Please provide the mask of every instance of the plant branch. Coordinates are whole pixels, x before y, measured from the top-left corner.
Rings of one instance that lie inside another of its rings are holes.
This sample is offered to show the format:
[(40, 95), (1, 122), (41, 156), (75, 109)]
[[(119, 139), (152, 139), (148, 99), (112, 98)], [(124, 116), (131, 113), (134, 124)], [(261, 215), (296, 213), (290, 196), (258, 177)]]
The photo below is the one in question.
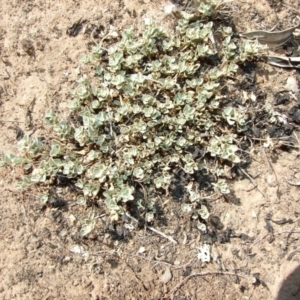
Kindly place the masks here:
[[(178, 244), (177, 241), (175, 241), (172, 237), (168, 236), (160, 231), (159, 231), (156, 229), (150, 226), (146, 225), (145, 226), (146, 228), (159, 235), (167, 239), (173, 243), (176, 244)], [(126, 215), (127, 216), (132, 220), (137, 223), (138, 223), (138, 220), (133, 217), (127, 213), (125, 213)]]

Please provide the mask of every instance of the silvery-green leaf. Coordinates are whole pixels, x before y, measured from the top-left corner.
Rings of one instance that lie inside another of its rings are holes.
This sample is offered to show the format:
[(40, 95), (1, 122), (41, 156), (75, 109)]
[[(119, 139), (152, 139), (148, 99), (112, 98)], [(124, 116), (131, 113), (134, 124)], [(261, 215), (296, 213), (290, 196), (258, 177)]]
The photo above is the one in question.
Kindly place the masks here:
[(226, 147), (226, 151), (228, 155), (232, 155), (233, 154), (240, 149), (235, 145), (229, 144), (227, 144)]
[(132, 110), (133, 113), (136, 114), (140, 113), (142, 110), (142, 108), (138, 105), (133, 105)]
[(186, 95), (182, 93), (176, 93), (174, 97), (174, 101), (176, 105), (181, 106), (185, 104), (186, 99)]
[(181, 136), (177, 141), (177, 143), (175, 143), (181, 147), (186, 147), (186, 146), (188, 142), (185, 138)]
[(50, 155), (51, 157), (58, 156), (61, 152), (61, 148), (60, 144), (55, 141), (51, 144)]
[(83, 190), (84, 195), (92, 197), (96, 197), (99, 192), (100, 186), (99, 184), (95, 185), (97, 184), (89, 184), (84, 186), (82, 192)]
[(232, 76), (236, 73), (238, 69), (238, 65), (233, 63), (232, 63), (228, 65), (226, 71), (225, 71), (227, 76)]
[(187, 120), (185, 116), (181, 114), (182, 115), (179, 115), (175, 121), (176, 123), (177, 124), (182, 126), (183, 125), (187, 122)]
[(38, 169), (34, 169), (31, 176), (31, 181), (35, 183), (41, 182), (45, 182), (46, 180), (46, 171), (44, 169), (36, 168)]
[(87, 235), (88, 234), (94, 229), (95, 225), (95, 221), (86, 216), (84, 216), (84, 218), (83, 216), (81, 220), (82, 226), (82, 227), (80, 231), (80, 235), (83, 236)]
[(205, 57), (209, 55), (212, 55), (213, 53), (213, 52), (209, 47), (208, 45), (202, 44), (198, 44), (197, 47), (197, 52), (196, 52), (198, 57), (200, 58)]
[(145, 107), (143, 111), (145, 115), (145, 117), (149, 118), (150, 116), (151, 118), (151, 116), (154, 112), (154, 108), (152, 107), (146, 107), (146, 109)]
[[(52, 125), (58, 122), (58, 118), (57, 117), (54, 113), (53, 111), (47, 111), (45, 115), (45, 120), (47, 124), (52, 124)], [(26, 134), (26, 136), (24, 136), (23, 140), (27, 140), (29, 138)]]
[(130, 201), (134, 199), (133, 195), (132, 195), (134, 191), (134, 187), (127, 186), (123, 186), (121, 189), (121, 191), (119, 195), (119, 196), (122, 200), (124, 202)]
[[(191, 190), (189, 192), (189, 201), (192, 202), (199, 202), (201, 198), (199, 193)], [(192, 167), (191, 170), (190, 174), (193, 174), (194, 173), (194, 169)]]
[(86, 236), (87, 235), (94, 229), (94, 225), (92, 224), (88, 224), (90, 225), (83, 225), (79, 233), (82, 237)]
[(97, 145), (102, 145), (106, 139), (106, 135), (102, 134), (101, 134), (95, 142)]
[(100, 66), (96, 66), (95, 70), (95, 74), (99, 76), (103, 74), (103, 70)]
[(107, 173), (107, 169), (105, 165), (100, 163), (97, 163), (91, 167), (87, 172), (87, 176), (89, 176), (94, 179), (98, 179), (101, 181), (99, 182), (104, 182)]
[(204, 84), (204, 89), (208, 91), (215, 91), (220, 85), (220, 83), (215, 82), (211, 81), (211, 82)]
[(116, 200), (112, 198), (109, 198), (105, 200), (105, 203), (110, 210), (113, 211), (118, 211), (120, 208), (117, 204)]
[(156, 104), (156, 100), (153, 96), (149, 95), (143, 95), (142, 100), (145, 105), (149, 105), (149, 106), (154, 104), (155, 102)]
[(11, 164), (15, 166), (16, 165), (22, 164), (24, 161), (24, 159), (22, 157), (16, 156), (12, 154), (10, 154), (10, 156)]
[(31, 177), (29, 176), (24, 176), (24, 178), (20, 181), (17, 182), (16, 187), (17, 189), (22, 190), (27, 189), (28, 187), (32, 185)]
[(76, 245), (74, 245), (70, 247), (69, 250), (71, 252), (76, 254), (80, 254), (84, 253), (84, 248), (82, 246)]
[(233, 163), (237, 163), (237, 164), (241, 162), (240, 158), (236, 155), (232, 154), (232, 156), (231, 154), (229, 158)]
[(5, 165), (11, 165), (12, 163), (12, 159), (14, 155), (10, 153), (2, 152), (2, 163), (3, 167)]
[(46, 204), (47, 203), (49, 198), (49, 195), (50, 194), (47, 193), (39, 195), (39, 198), (42, 204)]
[(235, 108), (231, 107), (226, 107), (223, 112), (223, 116), (227, 121), (229, 125), (233, 125), (235, 122), (236, 111)]
[(93, 100), (91, 103), (91, 107), (95, 110), (99, 108), (100, 108), (100, 104), (99, 100)]
[(174, 9), (174, 12), (176, 16), (184, 19), (185, 20), (189, 21), (194, 19), (195, 17), (195, 15), (190, 13), (185, 12), (184, 10), (180, 10)]
[(86, 55), (82, 55), (80, 58), (80, 60), (83, 64), (87, 64), (91, 62), (91, 61), (90, 57)]
[(191, 40), (193, 42), (201, 42), (204, 40), (206, 40), (210, 33), (210, 30), (205, 29), (207, 28), (200, 29), (200, 28), (195, 26), (191, 28), (191, 27), (187, 29), (186, 34), (187, 38)]
[(142, 168), (138, 167), (136, 168), (134, 168), (133, 172), (133, 176), (139, 179), (143, 179), (144, 175), (144, 172)]
[(29, 171), (32, 167), (32, 164), (30, 163), (25, 163), (23, 166), (24, 170), (25, 170)]
[(134, 157), (137, 156), (138, 152), (137, 148), (133, 147), (132, 147), (128, 149), (127, 150), (127, 154)]
[(192, 212), (192, 208), (193, 209), (191, 204), (190, 204), (185, 203), (181, 204), (181, 210), (184, 212)]
[(144, 74), (143, 76), (140, 72), (136, 74), (132, 74), (130, 77), (130, 78), (133, 82), (141, 84), (144, 83), (145, 79)]
[(154, 138), (154, 142), (157, 147), (159, 145), (163, 142), (164, 138), (165, 137), (158, 137), (158, 136)]
[(114, 76), (111, 81), (112, 84), (115, 85), (118, 89), (122, 88), (122, 87), (125, 83), (126, 81), (124, 77), (125, 76), (119, 75), (115, 76)]
[(107, 145), (102, 145), (100, 148), (101, 151), (105, 153), (108, 153), (109, 151), (109, 146)]
[(110, 82), (112, 78), (112, 74), (109, 72), (105, 72), (103, 78), (104, 79), (106, 84), (109, 83), (110, 83)]
[(220, 179), (220, 180), (216, 183), (211, 184), (214, 186), (214, 190), (219, 193), (223, 194), (227, 194), (231, 192), (230, 191), (225, 180)]
[(76, 203), (79, 205), (85, 205), (86, 203), (86, 202), (85, 198), (81, 195), (77, 197)]
[(206, 232), (207, 228), (205, 224), (204, 224), (199, 221), (197, 221), (197, 226), (198, 230), (202, 232)]
[(106, 99), (110, 98), (110, 91), (108, 87), (104, 87), (104, 86), (100, 88), (97, 91), (97, 96), (100, 101), (106, 100)]
[(161, 79), (159, 80), (163, 88), (168, 89), (173, 89), (177, 87), (177, 84), (175, 80), (171, 78), (164, 78), (166, 79)]
[(91, 217), (85, 216), (84, 215), (81, 219), (81, 223), (85, 225), (85, 224), (89, 224), (93, 221), (89, 218)]
[(123, 53), (121, 52), (116, 52), (112, 54), (109, 58), (109, 66), (114, 70), (119, 70), (121, 67), (121, 62), (123, 59)]
[(147, 212), (145, 216), (145, 218), (146, 222), (150, 223), (151, 222), (154, 220), (154, 213), (152, 212)]
[(172, 154), (174, 155), (170, 156), (170, 162), (179, 162), (180, 160), (180, 156), (177, 154)]
[(158, 177), (154, 179), (154, 183), (156, 187), (156, 188), (160, 188), (163, 187), (164, 183), (164, 181), (162, 177)]
[(206, 244), (204, 244), (199, 248), (198, 259), (201, 260), (203, 262), (210, 262), (211, 257), (210, 252), (210, 245)]
[(223, 70), (218, 68), (214, 68), (210, 70), (208, 74), (209, 78), (212, 80), (217, 80), (224, 75)]
[(191, 87), (194, 88), (195, 88), (202, 85), (203, 83), (203, 79), (201, 78), (194, 78), (190, 80), (188, 79), (186, 80), (186, 84)]
[(77, 88), (75, 92), (75, 96), (82, 100), (87, 99), (90, 95), (90, 93), (86, 86), (84, 84), (80, 84)]
[(205, 205), (201, 205), (201, 207), (202, 208), (198, 209), (198, 213), (201, 217), (203, 219), (207, 219), (209, 217), (209, 213), (207, 207)]
[(189, 118), (194, 116), (195, 110), (195, 108), (190, 106), (191, 105), (185, 105), (185, 106), (183, 110), (183, 114), (187, 117)]
[(199, 13), (204, 16), (207, 17), (211, 16), (213, 12), (213, 7), (209, 4), (204, 3), (206, 2), (200, 2), (200, 3), (197, 10), (198, 10)]
[(69, 102), (69, 108), (72, 110), (76, 110), (80, 108), (81, 106), (80, 100), (78, 99), (74, 99), (70, 101)]
[[(72, 130), (72, 127), (71, 127), (63, 121), (61, 121), (53, 125), (53, 130), (57, 132), (60, 139), (61, 140), (63, 141), (67, 139), (67, 137), (71, 134)], [(38, 146), (35, 142), (35, 146), (37, 147)], [(40, 148), (37, 149), (40, 150)], [(32, 146), (33, 148), (33, 145)], [(41, 148), (41, 145), (40, 146)]]
[(209, 107), (211, 107), (213, 109), (217, 109), (219, 106), (220, 102), (215, 99), (214, 99), (209, 103)]
[(60, 159), (56, 159), (50, 158), (49, 161), (49, 169), (51, 170), (51, 174), (54, 175), (58, 172), (63, 164), (61, 160)]
[(75, 184), (75, 186), (79, 188), (80, 189), (82, 189), (84, 185), (84, 182), (82, 180), (78, 180)]
[(90, 162), (96, 160), (94, 159), (98, 159), (100, 155), (99, 151), (92, 150), (90, 151), (89, 151), (86, 158), (88, 162), (89, 161)]
[(125, 155), (123, 157), (126, 163), (128, 163), (130, 165), (134, 165), (135, 161), (134, 158), (131, 157), (133, 156)]

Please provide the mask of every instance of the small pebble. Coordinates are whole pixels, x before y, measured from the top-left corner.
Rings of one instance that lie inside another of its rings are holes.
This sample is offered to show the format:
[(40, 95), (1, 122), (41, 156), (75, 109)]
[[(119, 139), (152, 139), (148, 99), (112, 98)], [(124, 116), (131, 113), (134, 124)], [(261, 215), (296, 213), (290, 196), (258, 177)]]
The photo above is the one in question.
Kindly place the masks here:
[(167, 268), (161, 277), (161, 282), (165, 284), (169, 282), (172, 278), (172, 274), (169, 268)]
[(298, 93), (299, 91), (298, 84), (296, 78), (292, 77), (288, 77), (287, 82), (285, 86), (285, 90), (295, 93)]
[(21, 46), (25, 53), (26, 52), (28, 55), (33, 56), (34, 56), (34, 48), (33, 44), (30, 40), (26, 39), (22, 39), (20, 42)]

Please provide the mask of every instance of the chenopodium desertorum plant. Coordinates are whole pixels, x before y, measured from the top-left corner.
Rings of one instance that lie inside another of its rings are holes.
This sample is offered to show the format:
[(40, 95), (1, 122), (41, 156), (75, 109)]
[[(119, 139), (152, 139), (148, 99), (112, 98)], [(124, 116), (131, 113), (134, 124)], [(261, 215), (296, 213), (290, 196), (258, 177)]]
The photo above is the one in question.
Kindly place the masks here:
[[(1, 166), (21, 164), (29, 174), (18, 185), (21, 189), (37, 183), (49, 186), (55, 182), (55, 178), (62, 175), (75, 180), (79, 193), (76, 203), (84, 204), (90, 201), (106, 204), (114, 219), (125, 211), (127, 201), (140, 201), (134, 198), (134, 191), (137, 182), (143, 185), (150, 185), (168, 191), (175, 169), (181, 169), (189, 175), (204, 169), (212, 173), (204, 157), (196, 160), (189, 149), (198, 148), (221, 164), (226, 161), (239, 164), (235, 135), (246, 129), (246, 115), (234, 107), (223, 107), (220, 91), (227, 77), (232, 77), (238, 70), (237, 64), (256, 54), (260, 48), (256, 42), (248, 41), (238, 44), (232, 40), (232, 29), (227, 27), (216, 28), (213, 22), (208, 20), (214, 6), (201, 2), (196, 13), (176, 12), (178, 22), (174, 32), (170, 33), (151, 22), (146, 23), (141, 36), (136, 36), (133, 28), (124, 30), (119, 41), (105, 49), (101, 43), (93, 48), (91, 55), (83, 57), (82, 62), (92, 65), (94, 76), (90, 78), (85, 75), (78, 79), (78, 86), (73, 92), (73, 98), (70, 102), (71, 116), (68, 121), (62, 120), (51, 111), (46, 113), (46, 123), (52, 126), (56, 137), (47, 143), (39, 139), (26, 136), (19, 144), (21, 155), (2, 153)], [(191, 184), (186, 188), (191, 202), (182, 205), (182, 209), (189, 211), (202, 199), (195, 185)], [(215, 192), (222, 193), (229, 193), (226, 183), (219, 174), (213, 173), (218, 179), (214, 184)], [(95, 225), (85, 217), (83, 235), (87, 234)], [(213, 34), (216, 30), (223, 36), (219, 45), (214, 43)], [(203, 205), (198, 213), (204, 219), (208, 217), (208, 210)], [(45, 193), (41, 197), (42, 202), (47, 202), (49, 194)], [(117, 33), (111, 32), (107, 37), (116, 37)]]

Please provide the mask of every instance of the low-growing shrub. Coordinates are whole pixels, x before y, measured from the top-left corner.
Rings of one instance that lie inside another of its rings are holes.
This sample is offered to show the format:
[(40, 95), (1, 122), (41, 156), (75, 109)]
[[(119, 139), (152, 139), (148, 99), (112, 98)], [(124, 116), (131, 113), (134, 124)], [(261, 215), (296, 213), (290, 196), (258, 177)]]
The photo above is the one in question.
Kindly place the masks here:
[[(229, 193), (226, 182), (222, 177), (222, 164), (227, 163), (236, 164), (240, 162), (236, 137), (247, 129), (247, 116), (244, 110), (222, 104), (225, 96), (220, 93), (228, 77), (234, 77), (238, 69), (238, 64), (254, 56), (261, 47), (254, 41), (233, 41), (233, 34), (231, 28), (212, 22), (211, 16), (216, 14), (215, 10), (216, 6), (201, 2), (194, 14), (176, 10), (175, 14), (178, 19), (174, 32), (170, 32), (150, 21), (146, 23), (142, 35), (136, 35), (134, 27), (124, 30), (120, 39), (116, 42), (110, 44), (106, 41), (119, 35), (115, 32), (110, 32), (100, 43), (93, 48), (91, 54), (82, 58), (82, 63), (91, 65), (94, 74), (81, 76), (70, 103), (70, 118), (63, 120), (52, 111), (46, 112), (46, 123), (51, 126), (55, 136), (47, 141), (26, 136), (19, 143), (19, 155), (2, 153), (1, 166), (22, 165), (27, 174), (17, 187), (24, 189), (34, 184), (43, 185), (47, 191), (41, 195), (41, 201), (45, 203), (50, 199), (47, 189), (57, 183), (57, 178), (63, 176), (72, 179), (77, 189), (76, 201), (78, 205), (85, 205), (91, 202), (102, 206), (105, 202), (114, 220), (126, 211), (126, 202), (133, 202), (137, 205), (142, 205), (133, 193), (138, 185), (149, 186), (167, 193), (176, 171), (181, 170), (191, 175), (202, 170), (212, 174), (216, 179), (213, 185), (216, 193)], [(186, 187), (189, 198), (189, 202), (181, 204), (184, 211), (192, 211), (201, 200), (197, 185), (191, 181)], [(93, 228), (93, 221), (87, 217), (83, 222), (82, 236), (88, 234)], [(197, 212), (203, 220), (208, 217), (207, 207), (201, 204)], [(145, 220), (151, 221), (153, 217), (153, 209), (149, 209)], [(198, 157), (193, 155), (194, 149), (199, 149), (202, 155)], [(209, 159), (214, 159), (215, 168), (210, 168)], [(218, 39), (214, 39), (214, 33), (218, 33)]]

